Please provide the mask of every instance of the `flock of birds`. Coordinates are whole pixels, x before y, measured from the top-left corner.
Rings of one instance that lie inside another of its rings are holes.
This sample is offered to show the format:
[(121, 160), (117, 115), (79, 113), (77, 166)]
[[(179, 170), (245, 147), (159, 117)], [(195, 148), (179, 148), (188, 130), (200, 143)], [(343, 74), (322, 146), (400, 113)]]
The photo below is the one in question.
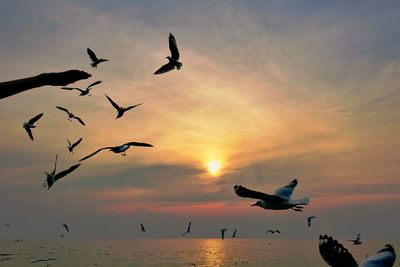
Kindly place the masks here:
[[(269, 194), (249, 189), (241, 185), (235, 185), (233, 188), (236, 195), (243, 198), (250, 198), (258, 200), (250, 206), (271, 210), (286, 210), (290, 209), (295, 211), (302, 212), (305, 205), (309, 205), (309, 198), (303, 198), (295, 200), (291, 198), (293, 192), (298, 183), (297, 179), (293, 179), (289, 184), (275, 190), (274, 194)], [(337, 267), (350, 267), (358, 265), (350, 253), (338, 242), (331, 237), (325, 235), (320, 237), (320, 242), (319, 247), (321, 256), (330, 266)], [(362, 265), (366, 267), (376, 266), (386, 267), (393, 266), (396, 256), (392, 246), (388, 244), (375, 255), (368, 258)], [(169, 33), (169, 48), (171, 55), (166, 57), (169, 61), (154, 72), (155, 75), (162, 74), (177, 69), (181, 69), (183, 64), (179, 61), (180, 55), (174, 35)], [(104, 150), (108, 150), (125, 156), (127, 151), (131, 146), (140, 147), (154, 147), (150, 144), (141, 142), (128, 142), (121, 145), (102, 147), (84, 157), (78, 161), (81, 162), (90, 158)], [(50, 189), (56, 181), (66, 176), (76, 170), (81, 164), (80, 162), (63, 171), (56, 173), (58, 155), (56, 155), (54, 167), (50, 173), (46, 172), (47, 177), (43, 185), (45, 188)], [(125, 107), (118, 104), (111, 98), (107, 95), (104, 95), (117, 112), (116, 119), (122, 118), (126, 112), (143, 104), (141, 103)], [(36, 128), (36, 124), (43, 116), (42, 112), (22, 124), (32, 142), (34, 140), (32, 129)], [(71, 91), (75, 90), (80, 92), (79, 96), (91, 96), (91, 91), (103, 81), (96, 81), (83, 89), (75, 87), (61, 87), (61, 89)], [(108, 59), (98, 58), (92, 50), (87, 47), (87, 52), (91, 60), (90, 65), (95, 68), (101, 63), (109, 61)], [(71, 111), (64, 107), (56, 106), (57, 109), (66, 113), (70, 121), (75, 120), (83, 126), (86, 126), (85, 122), (78, 116), (74, 115)], [(69, 152), (74, 154), (74, 149), (81, 143), (82, 137), (73, 143), (67, 138)], [(354, 245), (362, 245), (361, 236), (359, 233), (356, 239), (347, 241), (352, 241)], [(181, 235), (184, 236), (191, 233), (191, 222), (189, 222), (186, 231)], [(221, 235), (221, 239), (225, 239), (225, 234), (230, 228), (224, 228), (220, 230)], [(307, 219), (307, 224), (309, 228), (316, 216), (309, 216)], [(270, 229), (266, 233), (281, 233), (278, 229)], [(144, 225), (140, 223), (140, 227), (141, 232), (146, 232)], [(234, 229), (232, 237), (235, 238), (238, 230)], [(62, 224), (67, 232), (69, 232), (68, 225)], [(63, 233), (60, 238), (64, 237)]]

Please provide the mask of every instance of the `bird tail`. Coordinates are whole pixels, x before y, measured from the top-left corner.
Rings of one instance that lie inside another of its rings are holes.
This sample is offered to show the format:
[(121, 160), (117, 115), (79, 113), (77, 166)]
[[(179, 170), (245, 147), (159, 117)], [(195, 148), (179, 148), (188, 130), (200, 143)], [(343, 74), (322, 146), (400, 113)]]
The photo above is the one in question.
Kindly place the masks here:
[(296, 205), (308, 205), (309, 203), (309, 198), (304, 198), (296, 200), (291, 200), (290, 203)]
[(180, 70), (182, 68), (183, 64), (180, 62), (178, 62), (177, 69), (178, 70)]

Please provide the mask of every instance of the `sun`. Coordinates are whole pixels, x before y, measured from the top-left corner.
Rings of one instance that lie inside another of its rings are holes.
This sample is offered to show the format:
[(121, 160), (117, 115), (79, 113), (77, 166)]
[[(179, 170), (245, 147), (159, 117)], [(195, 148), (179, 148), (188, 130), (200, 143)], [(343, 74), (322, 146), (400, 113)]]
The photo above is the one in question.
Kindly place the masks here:
[(216, 160), (212, 160), (208, 162), (207, 165), (208, 170), (211, 175), (217, 175), (221, 167), (221, 165), (219, 161)]

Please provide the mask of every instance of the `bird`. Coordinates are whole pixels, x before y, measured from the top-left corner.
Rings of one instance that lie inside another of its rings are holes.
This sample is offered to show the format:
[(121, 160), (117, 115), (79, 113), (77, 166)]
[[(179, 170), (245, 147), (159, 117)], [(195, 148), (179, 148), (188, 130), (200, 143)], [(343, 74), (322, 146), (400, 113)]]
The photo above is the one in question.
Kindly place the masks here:
[(234, 229), (234, 231), (232, 237), (233, 238), (235, 238), (236, 237), (237, 229)]
[(181, 235), (184, 236), (189, 233), (192, 231), (190, 231), (191, 229), (191, 222), (189, 222), (186, 232)]
[(47, 176), (46, 180), (43, 185), (44, 188), (50, 189), (55, 182), (60, 179), (64, 177), (72, 172), (80, 166), (80, 164), (77, 164), (72, 166), (66, 170), (60, 172), (56, 174), (56, 170), (57, 164), (58, 155), (56, 155), (55, 163), (53, 171), (50, 173), (45, 172), (45, 173)]
[(81, 92), (79, 96), (84, 96), (86, 95), (91, 96), (90, 90), (91, 91), (93, 89), (92, 87), (101, 83), (103, 82), (101, 81), (97, 81), (93, 83), (86, 87), (86, 89), (84, 89), (73, 87), (61, 87), (61, 89), (66, 90), (77, 90)]
[(11, 225), (7, 223), (3, 225), (6, 225), (4, 226), (11, 227)]
[(225, 228), (221, 229), (221, 239), (224, 240), (225, 232), (230, 228)]
[(67, 147), (71, 155), (71, 152), (73, 155), (73, 151), (76, 146), (80, 144), (80, 142), (84, 139), (82, 138), (81, 138), (74, 143), (72, 145), (68, 138), (67, 136), (68, 147), (67, 145)]
[(93, 156), (99, 152), (106, 149), (110, 149), (108, 150), (111, 151), (115, 153), (120, 153), (123, 155), (121, 156), (126, 156), (126, 152), (124, 152), (130, 148), (130, 146), (153, 147), (153, 145), (146, 143), (133, 142), (129, 142), (119, 146), (109, 147), (104, 147), (97, 150), (81, 159), (78, 161), (82, 161), (87, 159)]
[(141, 232), (146, 232), (146, 229), (145, 229), (143, 224), (142, 223), (140, 224), (141, 228)]
[(64, 228), (65, 228), (67, 232), (69, 232), (69, 228), (68, 225), (67, 225), (63, 223), (64, 224), (62, 224)]
[(266, 231), (266, 233), (270, 233), (274, 234), (275, 233), (280, 233), (278, 234), (282, 233), (278, 230), (273, 230), (269, 229), (271, 230)]
[(37, 127), (33, 124), (36, 122), (43, 116), (43, 113), (40, 113), (31, 119), (27, 122), (24, 122), (23, 127), (25, 129), (29, 136), (32, 141), (34, 140), (31, 129)]
[(316, 216), (309, 216), (308, 218), (307, 216), (308, 227), (310, 227), (312, 222), (312, 220), (316, 218)]
[(99, 63), (108, 61), (110, 60), (104, 59), (98, 59), (96, 55), (91, 49), (87, 48), (87, 52), (92, 62), (90, 65), (94, 68), (97, 68), (97, 66)]
[(73, 113), (69, 112), (69, 110), (63, 107), (57, 106), (56, 107), (56, 108), (65, 112), (68, 114), (68, 120), (71, 121), (73, 120), (71, 119), (75, 119), (79, 121), (79, 123), (83, 125), (84, 127), (85, 125), (85, 124), (82, 119), (74, 115)]
[(106, 97), (112, 105), (117, 111), (117, 117), (115, 119), (121, 118), (124, 114), (127, 111), (143, 104), (144, 103), (140, 103), (132, 106), (124, 107), (120, 106), (113, 101), (109, 96), (105, 95)]
[(290, 209), (301, 212), (303, 208), (303, 205), (308, 205), (309, 201), (308, 197), (297, 200), (292, 200), (291, 197), (294, 189), (298, 183), (296, 178), (287, 185), (276, 190), (273, 195), (251, 190), (244, 187), (240, 185), (235, 185), (234, 190), (237, 195), (241, 197), (248, 198), (261, 199), (250, 206), (258, 206), (265, 209), (279, 210), (283, 210)]
[(168, 59), (168, 63), (159, 68), (154, 74), (156, 75), (165, 73), (170, 71), (174, 69), (175, 67), (178, 71), (183, 65), (182, 63), (178, 61), (180, 57), (180, 55), (174, 35), (171, 32), (169, 35), (169, 47), (171, 54), (171, 56), (167, 56), (166, 58)]
[(348, 250), (341, 244), (330, 236), (324, 235), (320, 235), (319, 240), (319, 250), (321, 256), (327, 264), (333, 267), (356, 267), (360, 266), (365, 267), (391, 267), (394, 265), (396, 258), (396, 254), (392, 245), (387, 243), (384, 248), (378, 251), (376, 254), (366, 258), (364, 262), (359, 265)]
[(64, 236), (64, 234), (61, 234), (60, 238), (63, 238)]
[(352, 240), (346, 240), (349, 241), (353, 242), (353, 245), (358, 245), (362, 244), (361, 238), (361, 234), (357, 234), (357, 235), (356, 239)]

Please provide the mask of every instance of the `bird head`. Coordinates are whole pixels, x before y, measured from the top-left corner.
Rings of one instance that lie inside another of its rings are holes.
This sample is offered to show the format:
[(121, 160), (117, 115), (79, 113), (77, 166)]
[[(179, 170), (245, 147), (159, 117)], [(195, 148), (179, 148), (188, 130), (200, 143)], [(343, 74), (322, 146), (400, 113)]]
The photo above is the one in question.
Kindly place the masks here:
[(254, 207), (252, 206), (257, 206), (262, 207), (262, 202), (260, 201), (258, 201), (250, 206)]

